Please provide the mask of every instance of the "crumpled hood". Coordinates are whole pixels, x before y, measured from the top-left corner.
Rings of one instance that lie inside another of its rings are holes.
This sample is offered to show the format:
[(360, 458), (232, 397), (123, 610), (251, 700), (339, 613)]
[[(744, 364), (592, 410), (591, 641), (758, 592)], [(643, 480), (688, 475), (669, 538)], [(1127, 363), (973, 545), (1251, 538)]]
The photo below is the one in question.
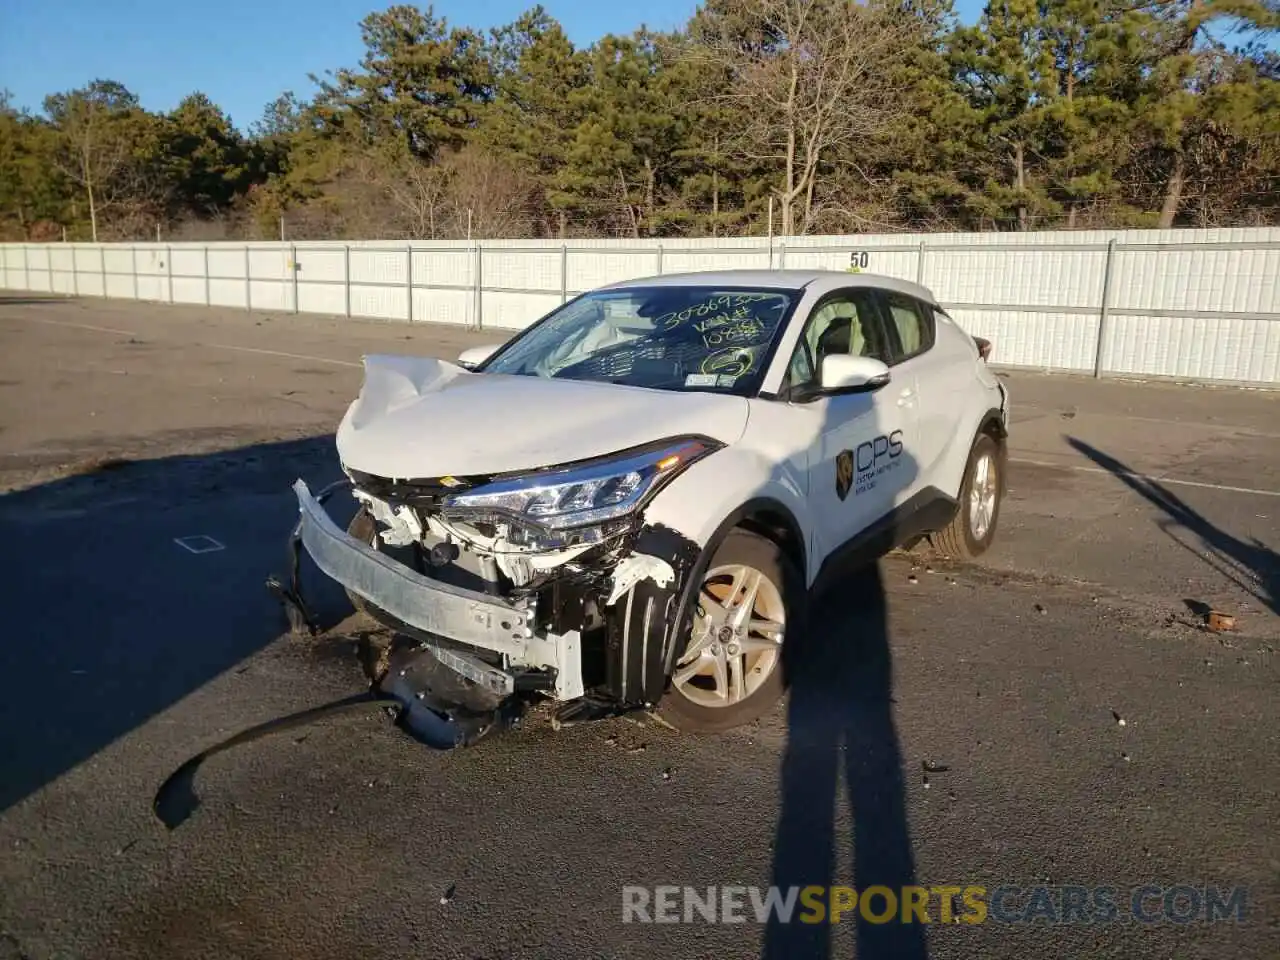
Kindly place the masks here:
[(402, 479), (498, 473), (536, 469), (604, 455), (666, 437), (700, 433), (728, 444), (739, 440), (745, 428), (749, 406), (744, 398), (706, 393), (664, 391), (602, 383), (470, 372), (445, 360), (373, 354), (364, 359), (365, 379), (359, 396), (349, 408), (336, 434), (340, 461), (350, 469), (379, 476)]

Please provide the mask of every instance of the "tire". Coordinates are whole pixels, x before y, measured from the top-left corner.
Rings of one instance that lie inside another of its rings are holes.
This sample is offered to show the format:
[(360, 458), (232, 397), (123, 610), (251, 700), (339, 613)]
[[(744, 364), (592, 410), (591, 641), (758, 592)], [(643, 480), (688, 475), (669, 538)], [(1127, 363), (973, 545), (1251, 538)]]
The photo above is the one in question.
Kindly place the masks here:
[[(978, 435), (971, 450), (959, 493), (956, 514), (948, 526), (932, 535), (931, 539), (936, 551), (951, 559), (968, 560), (979, 557), (989, 549), (995, 538), (1005, 487), (1005, 459), (1003, 446), (986, 433)], [(974, 506), (981, 501), (984, 505), (983, 510)], [(983, 460), (986, 464), (984, 477)]]
[[(683, 732), (718, 733), (747, 724), (768, 712), (786, 691), (781, 644), (799, 631), (804, 588), (800, 573), (775, 541), (737, 528), (726, 537), (707, 566), (683, 651), (678, 657), (660, 708), (663, 717)], [(728, 620), (715, 627), (716, 609), (710, 598), (731, 599), (735, 593), (741, 599), (753, 581), (751, 573), (762, 575), (753, 606), (741, 619), (741, 633), (733, 633), (731, 608), (741, 611), (742, 604), (728, 604), (719, 611)], [(742, 585), (735, 592), (736, 570), (743, 571)]]

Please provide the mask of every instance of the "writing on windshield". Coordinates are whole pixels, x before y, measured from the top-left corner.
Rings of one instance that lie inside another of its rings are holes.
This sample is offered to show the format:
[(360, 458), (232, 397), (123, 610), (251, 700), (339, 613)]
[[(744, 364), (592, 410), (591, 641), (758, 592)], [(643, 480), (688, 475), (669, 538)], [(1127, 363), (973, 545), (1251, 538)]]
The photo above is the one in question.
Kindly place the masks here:
[(765, 302), (771, 298), (771, 294), (726, 294), (712, 297), (678, 311), (673, 311), (658, 318), (657, 325), (666, 330), (671, 330), (690, 320), (696, 320), (695, 325), (698, 329), (703, 330), (732, 318), (743, 318), (751, 316), (751, 304)]

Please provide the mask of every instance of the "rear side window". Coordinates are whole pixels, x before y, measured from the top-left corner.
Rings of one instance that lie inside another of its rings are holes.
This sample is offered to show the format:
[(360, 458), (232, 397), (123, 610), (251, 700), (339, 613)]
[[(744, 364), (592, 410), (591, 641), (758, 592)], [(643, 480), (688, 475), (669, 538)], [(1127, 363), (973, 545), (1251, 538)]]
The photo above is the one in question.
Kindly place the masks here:
[(897, 341), (895, 346), (893, 362), (900, 362), (925, 352), (933, 346), (935, 333), (933, 312), (929, 306), (911, 297), (900, 294), (886, 292), (883, 296), (889, 319)]

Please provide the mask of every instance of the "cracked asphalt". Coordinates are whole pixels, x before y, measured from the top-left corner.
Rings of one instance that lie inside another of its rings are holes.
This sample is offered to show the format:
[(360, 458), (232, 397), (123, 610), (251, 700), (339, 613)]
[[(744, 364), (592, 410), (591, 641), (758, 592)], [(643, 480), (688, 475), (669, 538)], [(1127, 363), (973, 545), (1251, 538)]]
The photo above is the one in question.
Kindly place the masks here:
[[(448, 357), (493, 335), (448, 328), (7, 294), (0, 297), (0, 590), (6, 627), (0, 649), (0, 958), (216, 957), (221, 958), (775, 957), (1274, 957), (1280, 938), (1280, 556), (1280, 394), (1008, 373), (1014, 413), (1009, 486), (997, 548), (978, 566), (945, 565), (924, 552), (889, 557), (820, 603), (819, 623), (789, 699), (758, 725), (716, 737), (680, 736), (645, 715), (556, 731), (538, 715), (520, 729), (463, 751), (435, 753), (406, 739), (373, 709), (259, 741), (210, 759), (196, 781), (202, 804), (178, 830), (166, 831), (149, 809), (156, 786), (187, 757), (246, 726), (362, 689), (356, 649), (366, 628), (333, 589), (319, 597), (327, 632), (313, 641), (289, 637), (263, 579), (283, 570), (294, 480), (336, 477), (331, 431), (359, 384), (362, 353), (403, 351)], [(623, 887), (773, 884), (1111, 888), (1121, 891), (1116, 921), (894, 924), (801, 924), (622, 923)], [(1129, 911), (1129, 890), (1143, 885), (1248, 888), (1241, 922), (1137, 922)], [(1234, 614), (1237, 629), (1216, 635), (1201, 627), (1206, 606)], [(203, 535), (219, 548), (195, 554), (174, 541)]]

